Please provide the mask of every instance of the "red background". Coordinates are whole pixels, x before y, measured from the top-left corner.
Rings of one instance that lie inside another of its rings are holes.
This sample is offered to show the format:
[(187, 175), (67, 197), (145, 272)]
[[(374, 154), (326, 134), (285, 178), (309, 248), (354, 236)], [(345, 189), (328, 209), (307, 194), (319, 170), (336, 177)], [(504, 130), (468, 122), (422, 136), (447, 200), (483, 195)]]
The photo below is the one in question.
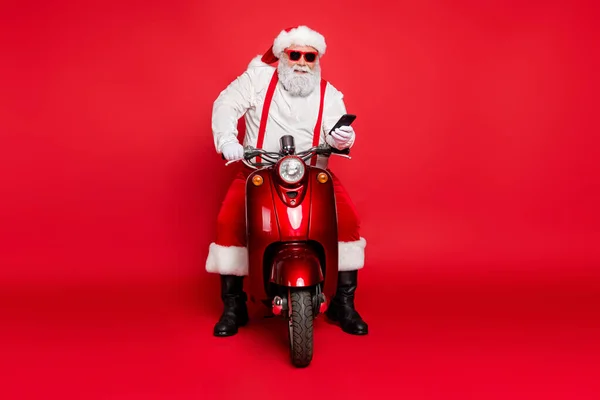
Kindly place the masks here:
[[(262, 395), (274, 391), (272, 372), (281, 370), (283, 380), (310, 376), (320, 392), (342, 396), (388, 389), (413, 398), (505, 398), (509, 396), (584, 398), (599, 388), (589, 378), (596, 376), (599, 326), (600, 205), (598, 96), (597, 11), (593, 3), (558, 1), (445, 1), (393, 2), (309, 1), (301, 2), (129, 1), (25, 3), (2, 5), (0, 81), (0, 282), (8, 381), (25, 396), (39, 391), (103, 398), (187, 398), (217, 387), (220, 379), (231, 378), (222, 398), (253, 390)], [(351, 160), (336, 159), (331, 163), (353, 197), (363, 220), (363, 234), (368, 241), (366, 270), (362, 270), (357, 305), (371, 327), (369, 337), (352, 338), (324, 322), (316, 328), (316, 359), (308, 371), (290, 371), (285, 348), (278, 321), (263, 321), (255, 310), (256, 322), (236, 337), (222, 340), (210, 336), (220, 310), (216, 277), (203, 272), (220, 202), (232, 173), (215, 153), (210, 130), (211, 105), (221, 90), (245, 69), (250, 60), (267, 49), (280, 29), (304, 23), (325, 34), (329, 48), (322, 62), (324, 76), (345, 94), (349, 112), (355, 113), (358, 138)]]

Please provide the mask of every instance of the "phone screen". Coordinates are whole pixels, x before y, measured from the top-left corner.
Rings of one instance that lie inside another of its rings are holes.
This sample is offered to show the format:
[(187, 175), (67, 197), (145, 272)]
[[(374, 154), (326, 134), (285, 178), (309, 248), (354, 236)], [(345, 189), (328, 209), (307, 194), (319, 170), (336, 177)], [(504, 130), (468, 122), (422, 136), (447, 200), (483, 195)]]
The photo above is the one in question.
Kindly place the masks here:
[(344, 114), (336, 123), (332, 129), (330, 130), (329, 134), (336, 129), (342, 126), (350, 126), (356, 118), (356, 115), (350, 114)]

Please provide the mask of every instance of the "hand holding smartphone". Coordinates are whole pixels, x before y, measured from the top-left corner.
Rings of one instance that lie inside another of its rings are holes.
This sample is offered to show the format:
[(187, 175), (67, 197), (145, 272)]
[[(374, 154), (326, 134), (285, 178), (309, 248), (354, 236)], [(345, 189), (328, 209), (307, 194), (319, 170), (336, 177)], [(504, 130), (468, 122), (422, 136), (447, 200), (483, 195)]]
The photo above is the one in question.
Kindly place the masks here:
[(331, 130), (330, 129), (329, 135), (336, 129), (342, 126), (350, 126), (356, 118), (356, 115), (350, 114), (344, 114), (336, 123)]

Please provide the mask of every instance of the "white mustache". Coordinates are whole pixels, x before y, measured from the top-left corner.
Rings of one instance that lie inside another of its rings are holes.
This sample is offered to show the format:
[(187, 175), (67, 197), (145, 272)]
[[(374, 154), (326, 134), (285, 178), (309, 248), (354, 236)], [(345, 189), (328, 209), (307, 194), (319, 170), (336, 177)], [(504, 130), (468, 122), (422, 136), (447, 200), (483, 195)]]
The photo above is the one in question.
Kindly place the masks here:
[(300, 71), (305, 72), (312, 73), (312, 72), (308, 66), (303, 66), (295, 65), (292, 67), (294, 71)]

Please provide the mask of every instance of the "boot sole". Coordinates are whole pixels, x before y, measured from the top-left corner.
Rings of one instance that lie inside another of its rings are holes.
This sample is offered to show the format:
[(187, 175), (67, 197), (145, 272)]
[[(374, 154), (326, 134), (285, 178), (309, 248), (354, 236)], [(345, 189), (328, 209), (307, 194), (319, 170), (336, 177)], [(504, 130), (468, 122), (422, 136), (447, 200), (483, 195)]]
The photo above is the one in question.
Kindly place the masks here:
[(363, 336), (368, 334), (368, 330), (364, 331), (354, 331), (344, 330), (342, 327), (342, 331), (348, 334), (354, 335), (357, 336)]
[(213, 336), (218, 337), (228, 337), (236, 335), (236, 334), (240, 332), (237, 331), (232, 333), (226, 332), (213, 332)]
[(237, 328), (235, 332), (221, 332), (213, 331), (213, 336), (218, 337), (228, 337), (233, 336), (239, 333), (239, 328), (243, 327), (247, 325), (250, 319), (246, 319), (241, 322), (237, 324)]
[(363, 336), (368, 334), (368, 329), (363, 331), (364, 330), (358, 331), (353, 331), (347, 330), (342, 327), (339, 319), (334, 315), (335, 316), (330, 316), (329, 314), (325, 313), (325, 315), (329, 321), (330, 321), (335, 325), (339, 326), (343, 332), (353, 335), (358, 336)]

